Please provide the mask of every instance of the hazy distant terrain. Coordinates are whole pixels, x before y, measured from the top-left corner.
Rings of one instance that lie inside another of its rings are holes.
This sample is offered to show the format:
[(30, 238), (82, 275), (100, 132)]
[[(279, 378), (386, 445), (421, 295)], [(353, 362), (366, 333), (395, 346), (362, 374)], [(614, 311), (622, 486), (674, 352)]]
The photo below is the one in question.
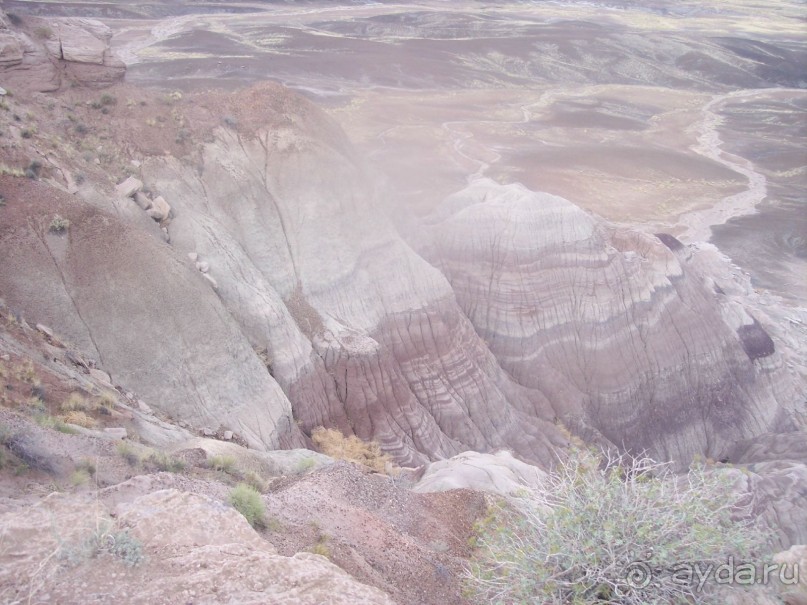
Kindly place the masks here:
[[(339, 120), (353, 141), (365, 150), (392, 187), (391, 207), (420, 215), (472, 177), (484, 175), (560, 195), (611, 221), (671, 232), (688, 241), (710, 237), (709, 225), (726, 223), (715, 230), (715, 242), (753, 276), (756, 284), (791, 298), (807, 297), (807, 213), (803, 212), (807, 157), (804, 150), (807, 48), (799, 2), (777, 2), (762, 9), (750, 2), (603, 2), (519, 2), (319, 3), (257, 2), (196, 5), (192, 3), (116, 4), (80, 4), (82, 11), (107, 18), (117, 32), (113, 45), (129, 66), (128, 81), (181, 89), (229, 88), (270, 77), (314, 97)], [(48, 10), (53, 3), (25, 3), (25, 10)], [(139, 16), (169, 17), (156, 22)]]

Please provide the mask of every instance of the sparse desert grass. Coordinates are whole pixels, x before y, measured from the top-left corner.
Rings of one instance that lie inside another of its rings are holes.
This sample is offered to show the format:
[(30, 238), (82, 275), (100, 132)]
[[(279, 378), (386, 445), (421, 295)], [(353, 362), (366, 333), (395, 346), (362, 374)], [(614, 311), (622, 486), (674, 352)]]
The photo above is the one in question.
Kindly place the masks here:
[(63, 233), (69, 228), (70, 224), (69, 220), (64, 218), (59, 215), (54, 215), (54, 216), (49, 226), (49, 231), (56, 233)]
[(143, 464), (150, 468), (165, 472), (179, 473), (185, 469), (185, 462), (165, 452), (159, 451), (151, 451), (143, 460)]
[(39, 26), (33, 29), (33, 35), (39, 39), (44, 40), (49, 38), (53, 36), (53, 31), (50, 27), (44, 26)]
[(319, 555), (323, 556), (330, 559), (331, 555), (331, 550), (328, 544), (329, 537), (325, 534), (321, 534), (318, 539), (316, 543), (308, 549), (308, 552)]
[[(678, 562), (687, 561), (718, 565), (732, 555), (743, 561), (762, 560), (767, 546), (768, 534), (754, 524), (735, 520), (747, 518), (749, 503), (733, 495), (726, 476), (696, 465), (684, 476), (674, 476), (669, 466), (644, 458), (604, 457), (585, 450), (577, 450), (566, 460), (558, 464), (544, 484), (510, 506), (492, 506), (487, 517), (476, 525), (476, 555), (466, 569), (466, 585), (471, 596), (479, 602), (496, 604), (525, 603), (593, 605), (604, 603), (619, 605), (642, 605), (648, 603), (713, 603), (708, 590), (694, 595), (696, 584), (675, 582), (672, 576)], [(640, 576), (650, 570), (662, 570), (649, 576), (652, 581), (645, 583)]]
[(296, 464), (295, 469), (296, 474), (302, 474), (313, 468), (316, 464), (316, 462), (312, 456), (309, 456), (302, 459)]
[(264, 493), (268, 488), (269, 484), (257, 473), (254, 471), (246, 471), (243, 476), (243, 481), (252, 487), (260, 493)]
[(14, 167), (10, 167), (4, 164), (0, 164), (0, 175), (6, 175), (10, 176), (21, 177), (25, 176), (25, 172), (22, 169)]
[(116, 446), (116, 451), (130, 466), (134, 467), (140, 464), (140, 457), (132, 445), (124, 441), (120, 441)]
[(85, 428), (92, 429), (98, 427), (98, 422), (86, 413), (82, 411), (74, 410), (75, 411), (70, 411), (64, 414), (59, 417), (63, 422)]
[(88, 399), (80, 393), (76, 392), (71, 392), (67, 399), (59, 406), (62, 412), (79, 411), (87, 412), (96, 410), (98, 406), (92, 401)]
[(228, 474), (232, 474), (236, 472), (236, 468), (235, 467), (236, 461), (233, 456), (225, 455), (214, 455), (208, 459), (207, 463), (210, 468), (217, 471), (223, 472)]
[(266, 523), (265, 518), (265, 505), (259, 492), (253, 487), (245, 483), (240, 483), (231, 491), (229, 500), (233, 507), (244, 516), (251, 526), (256, 527), (265, 527)]
[(95, 524), (95, 528), (82, 540), (74, 544), (63, 544), (60, 548), (58, 554), (63, 563), (69, 567), (73, 567), (95, 558), (106, 555), (118, 558), (121, 562), (130, 567), (135, 567), (139, 565), (145, 560), (142, 543), (134, 537), (126, 530), (116, 530), (114, 523), (106, 519), (98, 519)]
[(104, 391), (96, 398), (95, 402), (99, 408), (103, 408), (110, 409), (116, 406), (117, 401), (117, 397), (108, 391)]
[(366, 466), (378, 472), (385, 473), (391, 463), (390, 457), (382, 452), (378, 443), (374, 441), (365, 442), (354, 435), (346, 437), (339, 431), (335, 429), (326, 429), (322, 427), (318, 427), (313, 430), (311, 437), (314, 443), (321, 452), (333, 458), (355, 462)]
[(69, 480), (72, 485), (78, 487), (84, 486), (90, 482), (91, 478), (90, 474), (86, 470), (82, 469), (76, 469), (70, 476)]
[(76, 466), (77, 469), (85, 471), (89, 476), (95, 476), (97, 469), (96, 465), (94, 461), (88, 458), (83, 458)]
[(29, 359), (16, 366), (15, 377), (18, 381), (33, 385), (38, 383), (39, 381), (38, 375), (33, 364)]
[(33, 417), (37, 423), (44, 428), (52, 429), (67, 434), (77, 434), (76, 430), (65, 423), (62, 419), (46, 414), (38, 414)]

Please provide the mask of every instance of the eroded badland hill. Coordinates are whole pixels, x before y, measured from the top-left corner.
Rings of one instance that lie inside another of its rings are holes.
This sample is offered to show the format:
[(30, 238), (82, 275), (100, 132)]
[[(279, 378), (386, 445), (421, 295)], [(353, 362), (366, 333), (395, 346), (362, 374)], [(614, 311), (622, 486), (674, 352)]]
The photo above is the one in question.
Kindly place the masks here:
[[(546, 484), (548, 472), (588, 444), (616, 456), (646, 454), (684, 473), (693, 461), (706, 460), (708, 474), (726, 478), (726, 497), (743, 503), (743, 519), (768, 531), (767, 555), (807, 567), (807, 440), (804, 433), (807, 310), (760, 289), (711, 243), (687, 242), (684, 228), (651, 233), (556, 196), (487, 173), (459, 146), (478, 178), (419, 208), (416, 224), (389, 210), (390, 186), (397, 201), (416, 194), (393, 161), (382, 178), (367, 155), (371, 119), (353, 140), (340, 127), (355, 118), (351, 104), (329, 111), (280, 83), (262, 81), (235, 89), (149, 86), (128, 81), (106, 24), (86, 18), (46, 16), (42, 2), (32, 9), (0, 18), (0, 345), (0, 601), (10, 603), (346, 603), (455, 604), (474, 602), (463, 578), (494, 512)], [(725, 593), (729, 603), (805, 603), (805, 576), (800, 586), (774, 585)], [(715, 159), (708, 179), (728, 197), (738, 186)], [(455, 177), (434, 177), (440, 191)], [(117, 20), (154, 15), (115, 14)], [(412, 35), (399, 23), (396, 36)]]

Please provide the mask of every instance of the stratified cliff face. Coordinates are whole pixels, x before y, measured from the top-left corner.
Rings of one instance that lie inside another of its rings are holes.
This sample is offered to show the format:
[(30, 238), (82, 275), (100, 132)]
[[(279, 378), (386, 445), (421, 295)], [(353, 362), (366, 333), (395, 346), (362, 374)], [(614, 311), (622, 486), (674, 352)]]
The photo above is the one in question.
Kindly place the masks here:
[(648, 452), (663, 459), (688, 460), (697, 452), (719, 457), (736, 440), (789, 424), (780, 405), (796, 398), (790, 377), (783, 372), (783, 360), (763, 327), (736, 302), (722, 297), (696, 268), (688, 265), (689, 250), (669, 235), (652, 236), (608, 226), (562, 198), (530, 191), (519, 185), (504, 186), (482, 179), (445, 201), (430, 220), (431, 241), (425, 253), (450, 281), (462, 309), (510, 377), (519, 384), (542, 392), (563, 421), (589, 437), (598, 433), (620, 448)]
[(214, 129), (211, 141), (203, 146), (195, 166), (172, 158), (154, 157), (143, 164), (145, 183), (170, 201), (174, 215), (169, 228), (174, 249), (204, 259), (225, 305), (243, 326), (254, 347), (267, 350), (272, 372), (291, 400), (304, 432), (323, 423), (377, 439), (402, 462), (414, 463), (471, 449), (510, 447), (525, 456), (547, 462), (552, 458), (550, 445), (565, 441), (548, 421), (553, 414), (543, 397), (516, 384), (504, 373), (459, 308), (446, 278), (407, 247), (378, 209), (368, 178), (354, 161), (342, 134), (329, 125), (313, 108), (279, 86), (266, 86), (236, 95), (231, 107), (260, 107), (265, 122), (253, 131), (244, 127), (241, 117)]
[[(54, 151), (40, 171), (51, 185), (9, 176), (0, 229), (0, 250), (7, 260), (0, 272), (0, 291), (11, 308), (47, 325), (98, 361), (118, 385), (143, 397), (147, 404), (191, 425), (232, 430), (258, 448), (298, 446), (320, 424), (379, 441), (402, 464), (416, 464), (470, 450), (508, 449), (528, 460), (546, 464), (567, 441), (558, 419), (585, 438), (686, 463), (697, 452), (720, 458), (733, 443), (790, 426), (786, 406), (795, 406), (794, 383), (782, 370), (782, 353), (764, 329), (765, 318), (748, 315), (735, 295), (721, 294), (707, 277), (709, 264), (670, 237), (656, 238), (610, 227), (565, 200), (483, 180), (447, 200), (426, 228), (425, 260), (407, 244), (380, 211), (379, 196), (342, 132), (315, 107), (280, 85), (266, 84), (231, 94), (212, 93), (128, 103), (110, 119), (103, 146), (136, 164), (146, 189), (131, 180), (114, 192), (101, 182), (78, 186), (70, 176), (71, 156)], [(69, 229), (56, 234), (47, 227), (56, 212), (71, 221)], [(160, 118), (160, 126), (143, 133), (141, 107)], [(40, 138), (20, 138), (16, 145), (32, 158)]]
[(247, 125), (236, 119), (215, 128), (193, 164), (166, 157), (153, 157), (142, 167), (148, 186), (170, 200), (175, 214), (169, 229), (175, 250), (204, 259), (224, 303), (242, 325), (255, 348), (267, 350), (274, 377), (288, 394), (304, 432), (323, 423), (377, 439), (403, 462), (412, 463), (474, 449), (510, 448), (531, 460), (550, 461), (552, 445), (564, 442), (552, 422), (559, 418), (584, 437), (685, 462), (698, 453), (720, 458), (735, 441), (790, 426), (781, 404), (795, 399), (792, 380), (782, 371), (783, 359), (762, 326), (734, 299), (719, 295), (677, 240), (613, 228), (563, 199), (482, 180), (448, 199), (427, 227), (433, 243), (424, 250), (433, 267), (409, 248), (381, 214), (370, 181), (342, 136), (309, 105), (277, 86), (266, 86), (236, 95), (233, 107), (261, 107), (261, 122)]

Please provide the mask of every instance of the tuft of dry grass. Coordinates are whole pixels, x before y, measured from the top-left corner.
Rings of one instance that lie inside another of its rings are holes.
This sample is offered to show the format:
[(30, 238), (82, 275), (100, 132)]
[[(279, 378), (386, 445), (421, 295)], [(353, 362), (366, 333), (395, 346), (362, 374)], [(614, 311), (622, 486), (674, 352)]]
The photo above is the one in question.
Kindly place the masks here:
[(392, 463), (390, 457), (382, 452), (379, 444), (375, 441), (365, 442), (354, 435), (346, 437), (339, 431), (335, 429), (327, 429), (323, 427), (317, 427), (312, 432), (311, 438), (319, 451), (333, 458), (349, 461), (364, 465), (377, 472), (387, 473)]
[(59, 417), (63, 422), (90, 429), (97, 427), (97, 421), (83, 411), (73, 410)]
[(89, 412), (96, 411), (98, 407), (97, 403), (88, 399), (78, 392), (72, 392), (64, 402), (60, 406), (60, 410), (64, 412), (78, 411), (83, 412)]

